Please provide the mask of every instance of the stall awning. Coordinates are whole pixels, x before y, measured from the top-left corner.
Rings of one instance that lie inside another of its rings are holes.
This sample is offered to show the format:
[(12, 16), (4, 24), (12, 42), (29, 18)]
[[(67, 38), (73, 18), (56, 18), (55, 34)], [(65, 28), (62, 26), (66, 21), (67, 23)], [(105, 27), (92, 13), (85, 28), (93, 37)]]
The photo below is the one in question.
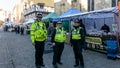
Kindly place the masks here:
[(61, 15), (54, 18), (53, 17), (53, 21), (58, 21), (66, 16), (74, 14), (81, 13), (81, 11), (75, 8), (71, 8), (71, 9), (62, 14)]
[(52, 19), (53, 18), (59, 15), (55, 13), (49, 13), (48, 15), (42, 18), (42, 21), (51, 21)]
[(25, 25), (30, 24), (36, 21), (33, 19), (28, 19), (27, 21), (23, 23)]
[(95, 18), (93, 19), (98, 18), (107, 18), (114, 17), (114, 14), (112, 13), (97, 13), (95, 14), (89, 14), (85, 17), (88, 18)]
[(64, 18), (72, 17), (76, 16), (89, 15), (87, 14), (98, 13), (114, 13), (118, 12), (117, 7), (113, 7), (111, 8), (106, 8), (101, 10), (97, 10), (88, 12), (80, 13), (68, 15), (64, 16)]

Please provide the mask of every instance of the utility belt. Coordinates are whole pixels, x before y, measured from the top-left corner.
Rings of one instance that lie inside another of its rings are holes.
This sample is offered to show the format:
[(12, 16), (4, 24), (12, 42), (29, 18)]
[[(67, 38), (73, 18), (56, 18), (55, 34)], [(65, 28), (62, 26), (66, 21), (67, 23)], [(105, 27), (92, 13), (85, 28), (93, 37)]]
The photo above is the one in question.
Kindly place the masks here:
[(56, 42), (55, 40), (55, 43), (65, 43), (63, 42)]
[(35, 37), (35, 40), (38, 41), (45, 41), (47, 39), (43, 36), (39, 37)]
[(83, 40), (81, 39), (72, 39), (72, 41), (79, 41), (79, 42)]
[(56, 40), (55, 42), (64, 43), (65, 41)]

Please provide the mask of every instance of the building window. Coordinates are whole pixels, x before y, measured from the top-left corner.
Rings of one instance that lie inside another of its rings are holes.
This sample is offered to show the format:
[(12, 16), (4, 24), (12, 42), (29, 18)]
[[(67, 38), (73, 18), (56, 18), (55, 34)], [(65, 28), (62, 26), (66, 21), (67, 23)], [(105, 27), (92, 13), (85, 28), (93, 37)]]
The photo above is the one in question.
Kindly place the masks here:
[(92, 0), (92, 7), (91, 5), (92, 8), (92, 12), (94, 9), (94, 0)]
[(111, 4), (112, 2), (112, 7), (115, 7), (116, 5), (116, 0), (112, 0)]
[(78, 0), (72, 0), (71, 2), (72, 6), (71, 4), (72, 7), (76, 7), (77, 1)]
[(27, 4), (28, 3), (24, 2), (24, 9), (27, 9)]
[(45, 4), (43, 3), (38, 3), (38, 6), (42, 9), (43, 9)]
[(92, 8), (91, 4), (92, 4), (91, 0), (88, 0), (88, 11), (91, 11), (91, 6)]
[(65, 6), (65, 3), (61, 3), (63, 4), (60, 4), (60, 6)]
[(77, 2), (77, 0), (72, 0), (72, 2)]

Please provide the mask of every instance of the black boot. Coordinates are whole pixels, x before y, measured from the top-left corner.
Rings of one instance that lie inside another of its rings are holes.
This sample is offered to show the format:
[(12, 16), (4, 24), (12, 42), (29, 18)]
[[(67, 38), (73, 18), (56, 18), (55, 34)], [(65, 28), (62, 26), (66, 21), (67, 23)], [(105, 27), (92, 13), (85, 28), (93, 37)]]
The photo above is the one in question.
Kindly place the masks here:
[(84, 68), (84, 64), (80, 64), (80, 68)]
[(78, 67), (79, 65), (79, 61), (80, 60), (76, 59), (74, 67)]
[(63, 65), (63, 63), (62, 62), (58, 62), (58, 64)]
[(40, 65), (36, 65), (36, 68), (41, 68), (41, 66)]
[(46, 65), (42, 64), (39, 66), (46, 67), (44, 66)]
[(75, 64), (74, 67), (78, 67), (79, 65), (80, 64)]
[(57, 64), (54, 64), (53, 66), (54, 68), (58, 68)]

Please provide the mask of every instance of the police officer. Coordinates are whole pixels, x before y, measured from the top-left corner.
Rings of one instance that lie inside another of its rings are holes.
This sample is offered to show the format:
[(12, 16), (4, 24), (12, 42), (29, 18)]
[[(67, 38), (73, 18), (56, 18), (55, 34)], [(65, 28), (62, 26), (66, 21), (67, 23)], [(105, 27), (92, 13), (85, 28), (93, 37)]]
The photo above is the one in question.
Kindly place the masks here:
[(84, 68), (84, 64), (82, 52), (82, 47), (84, 44), (85, 39), (85, 35), (84, 32), (85, 32), (83, 28), (81, 27), (80, 26), (80, 22), (82, 22), (82, 20), (76, 19), (74, 21), (73, 29), (71, 31), (71, 43), (73, 47), (74, 54), (75, 58), (75, 63), (74, 67), (78, 67), (80, 64), (81, 68)]
[(43, 57), (44, 47), (44, 43), (47, 38), (47, 32), (45, 24), (41, 21), (42, 17), (42, 15), (43, 14), (39, 13), (36, 15), (37, 19), (36, 22), (32, 24), (30, 28), (31, 32), (30, 34), (31, 34), (32, 45), (36, 46), (35, 47), (35, 62), (36, 68), (41, 68), (41, 66), (44, 67), (45, 66), (43, 62)]
[(53, 63), (54, 68), (58, 68), (57, 63), (61, 65), (62, 65), (61, 58), (62, 53), (64, 48), (64, 43), (66, 39), (66, 36), (65, 31), (62, 26), (62, 23), (61, 22), (57, 22), (56, 26), (57, 24), (56, 28), (55, 28), (53, 33), (52, 36), (51, 42), (52, 42), (54, 54), (53, 55), (53, 60), (52, 65)]

